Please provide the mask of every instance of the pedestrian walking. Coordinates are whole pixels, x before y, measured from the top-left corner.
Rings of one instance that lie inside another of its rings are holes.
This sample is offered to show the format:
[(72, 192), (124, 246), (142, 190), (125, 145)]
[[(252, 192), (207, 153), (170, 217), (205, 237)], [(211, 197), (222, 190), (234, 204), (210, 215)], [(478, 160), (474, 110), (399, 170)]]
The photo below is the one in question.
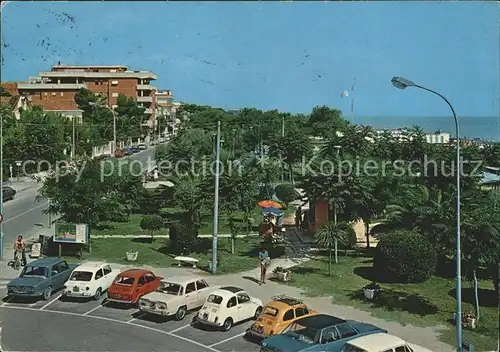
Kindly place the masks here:
[(302, 224), (302, 208), (303, 207), (299, 206), (296, 211), (295, 214), (295, 227), (300, 229)]
[(260, 270), (260, 280), (259, 284), (261, 285), (267, 283), (265, 282), (267, 269), (270, 266), (271, 262), (268, 252), (266, 248), (262, 247), (260, 251), (259, 250)]

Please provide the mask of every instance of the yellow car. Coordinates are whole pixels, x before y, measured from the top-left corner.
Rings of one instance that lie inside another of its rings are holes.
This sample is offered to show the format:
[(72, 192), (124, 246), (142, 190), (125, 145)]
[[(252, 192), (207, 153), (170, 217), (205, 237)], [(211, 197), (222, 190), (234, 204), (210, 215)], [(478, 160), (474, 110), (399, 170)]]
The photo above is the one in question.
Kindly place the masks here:
[(247, 337), (261, 338), (261, 339), (269, 337), (269, 336), (279, 334), (292, 323), (297, 319), (318, 314), (317, 312), (308, 308), (302, 301), (295, 298), (284, 295), (272, 297), (272, 301), (265, 306), (256, 321), (247, 331)]

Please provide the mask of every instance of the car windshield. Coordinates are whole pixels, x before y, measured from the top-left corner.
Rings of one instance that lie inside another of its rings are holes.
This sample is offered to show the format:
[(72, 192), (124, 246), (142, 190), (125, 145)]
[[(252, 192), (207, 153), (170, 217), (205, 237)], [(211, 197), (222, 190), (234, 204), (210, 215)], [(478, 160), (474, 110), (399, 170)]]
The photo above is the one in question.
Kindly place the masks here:
[(156, 291), (159, 292), (174, 295), (179, 295), (181, 292), (181, 285), (173, 283), (168, 283), (162, 282)]
[(279, 311), (279, 310), (275, 308), (270, 306), (266, 306), (263, 311), (263, 314), (269, 315), (275, 317), (278, 315)]
[(318, 330), (311, 327), (305, 326), (300, 324), (296, 322), (292, 324), (285, 330), (285, 334), (293, 338), (298, 340), (303, 343), (311, 344), (315, 344), (318, 340)]
[(26, 266), (23, 270), (19, 277), (23, 277), (36, 276), (46, 277), (46, 268), (44, 267), (30, 266)]
[(74, 271), (71, 276), (70, 279), (72, 281), (87, 281), (85, 282), (91, 281), (93, 274), (92, 272), (82, 271)]
[(208, 297), (207, 302), (215, 304), (221, 304), (223, 300), (223, 298), (222, 297), (217, 295), (212, 294)]
[(124, 276), (119, 276), (115, 279), (114, 283), (117, 284), (131, 286), (134, 284), (136, 278)]

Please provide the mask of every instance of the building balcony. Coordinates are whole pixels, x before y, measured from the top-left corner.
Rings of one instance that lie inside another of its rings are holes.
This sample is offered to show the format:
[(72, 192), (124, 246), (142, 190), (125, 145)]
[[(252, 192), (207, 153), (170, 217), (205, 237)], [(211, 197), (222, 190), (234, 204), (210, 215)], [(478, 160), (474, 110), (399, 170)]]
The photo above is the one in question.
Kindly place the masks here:
[(83, 88), (87, 88), (87, 84), (69, 84), (63, 83), (59, 84), (55, 83), (21, 83), (16, 86), (20, 90), (63, 90), (67, 89), (72, 90), (77, 90)]
[(43, 78), (46, 77), (66, 77), (91, 78), (95, 79), (102, 78), (130, 78), (147, 79), (156, 80), (158, 75), (148, 71), (136, 71), (114, 72), (84, 72), (76, 70), (67, 71), (51, 71), (39, 72), (39, 76)]
[(149, 103), (153, 102), (153, 97), (151, 96), (138, 96), (137, 98), (137, 102), (144, 103)]
[(148, 91), (157, 90), (157, 87), (154, 86), (149, 84), (139, 84), (138, 83), (137, 88), (138, 91), (143, 90)]

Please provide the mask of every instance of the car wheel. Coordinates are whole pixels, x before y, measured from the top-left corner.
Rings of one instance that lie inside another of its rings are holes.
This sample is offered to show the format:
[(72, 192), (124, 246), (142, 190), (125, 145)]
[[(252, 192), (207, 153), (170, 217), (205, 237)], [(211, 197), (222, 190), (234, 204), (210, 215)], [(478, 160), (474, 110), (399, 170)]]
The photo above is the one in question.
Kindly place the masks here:
[(95, 293), (93, 298), (95, 298), (93, 299), (97, 301), (101, 298), (102, 292), (101, 288), (98, 288)]
[(47, 286), (43, 293), (42, 297), (44, 300), (48, 300), (50, 297), (52, 293), (52, 288), (51, 286)]
[(223, 327), (222, 325), (222, 330), (226, 332), (230, 331), (233, 325), (233, 321), (232, 318), (227, 318), (224, 322)]
[(255, 312), (254, 315), (253, 319), (256, 320), (260, 315), (262, 311), (262, 307), (258, 307)]
[(183, 320), (186, 315), (187, 312), (186, 307), (182, 306), (184, 307), (179, 307), (175, 315), (176, 320), (178, 321)]

